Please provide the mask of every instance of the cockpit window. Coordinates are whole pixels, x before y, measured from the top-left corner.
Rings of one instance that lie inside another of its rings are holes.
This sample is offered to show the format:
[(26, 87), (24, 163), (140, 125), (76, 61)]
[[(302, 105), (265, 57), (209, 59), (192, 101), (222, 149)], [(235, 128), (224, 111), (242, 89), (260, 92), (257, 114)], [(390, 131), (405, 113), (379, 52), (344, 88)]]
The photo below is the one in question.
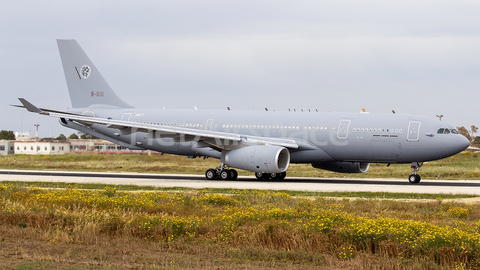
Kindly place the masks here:
[(457, 130), (455, 129), (441, 128), (436, 132), (439, 134), (451, 134), (449, 133), (455, 134), (459, 134)]

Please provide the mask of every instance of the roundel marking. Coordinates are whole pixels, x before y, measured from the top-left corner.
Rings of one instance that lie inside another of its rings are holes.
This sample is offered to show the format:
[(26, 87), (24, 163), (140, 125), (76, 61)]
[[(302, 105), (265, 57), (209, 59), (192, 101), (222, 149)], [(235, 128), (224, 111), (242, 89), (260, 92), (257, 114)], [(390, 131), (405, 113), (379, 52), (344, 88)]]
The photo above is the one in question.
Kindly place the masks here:
[(83, 65), (80, 70), (80, 72), (83, 78), (86, 79), (90, 76), (91, 72), (91, 70), (90, 66), (86, 65)]

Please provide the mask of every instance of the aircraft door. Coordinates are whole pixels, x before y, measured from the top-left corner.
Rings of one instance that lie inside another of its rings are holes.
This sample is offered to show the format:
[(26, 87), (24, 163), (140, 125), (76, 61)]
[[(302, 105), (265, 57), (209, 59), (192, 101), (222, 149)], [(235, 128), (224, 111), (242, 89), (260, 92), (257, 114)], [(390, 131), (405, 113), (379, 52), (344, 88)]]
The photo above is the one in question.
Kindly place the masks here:
[(130, 113), (124, 113), (122, 116), (121, 120), (124, 121), (129, 121), (132, 114)]
[(337, 134), (337, 138), (340, 139), (347, 139), (348, 137), (348, 132), (349, 126), (351, 122), (351, 120), (341, 120), (338, 127)]
[(213, 125), (213, 119), (208, 119), (205, 126), (205, 130), (206, 130), (210, 131)]
[(409, 141), (414, 142), (419, 141), (419, 137), (420, 131), (421, 122), (417, 121), (410, 121), (408, 128), (407, 141)]

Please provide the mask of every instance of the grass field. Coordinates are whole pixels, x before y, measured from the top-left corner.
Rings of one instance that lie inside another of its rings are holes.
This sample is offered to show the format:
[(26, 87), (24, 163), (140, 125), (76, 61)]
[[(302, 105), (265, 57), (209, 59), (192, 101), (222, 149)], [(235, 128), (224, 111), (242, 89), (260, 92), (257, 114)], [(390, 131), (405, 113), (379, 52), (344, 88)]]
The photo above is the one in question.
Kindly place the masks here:
[(480, 207), (441, 199), (411, 203), (393, 200), (351, 198), (332, 199), (311, 193), (306, 196), (293, 196), (284, 192), (245, 190), (232, 190), (222, 193), (205, 190), (163, 191), (123, 191), (111, 186), (88, 190), (71, 187), (51, 189), (10, 184), (0, 184), (0, 269), (265, 269), (480, 269)]
[[(72, 171), (125, 172), (183, 174), (198, 174), (203, 175), (208, 168), (215, 168), (220, 164), (218, 159), (189, 159), (185, 157), (170, 155), (125, 155), (112, 154), (108, 155), (102, 154), (70, 154), (66, 155), (18, 155), (0, 156), (0, 169), (50, 170), (68, 170)], [(420, 173), (423, 179), (480, 179), (480, 154), (465, 152), (442, 160), (426, 162)], [(369, 171), (363, 174), (344, 174), (315, 169), (308, 164), (291, 164), (287, 172), (287, 177), (337, 177), (374, 178), (406, 178), (411, 173), (410, 164), (393, 164), (388, 167), (384, 164), (371, 164)], [(239, 170), (239, 175), (245, 175), (254, 176), (251, 172)]]
[[(455, 195), (377, 193), (327, 193), (282, 191), (163, 188), (87, 184), (0, 182), (0, 269), (480, 269), (480, 205), (461, 203), (455, 198), (467, 198), (473, 196)], [(58, 156), (0, 156), (1, 169), (56, 170), (203, 174), (206, 168), (218, 166), (218, 160), (191, 159), (166, 155), (71, 155)], [(421, 173), (424, 179), (480, 179), (478, 154), (463, 153), (447, 159), (427, 163)], [(367, 174), (343, 175), (314, 169), (308, 165), (291, 165), (289, 176), (344, 177), (404, 177), (410, 173), (409, 165), (373, 165)], [(414, 199), (414, 201), (402, 201), (396, 199)], [(252, 175), (241, 171), (240, 175)]]

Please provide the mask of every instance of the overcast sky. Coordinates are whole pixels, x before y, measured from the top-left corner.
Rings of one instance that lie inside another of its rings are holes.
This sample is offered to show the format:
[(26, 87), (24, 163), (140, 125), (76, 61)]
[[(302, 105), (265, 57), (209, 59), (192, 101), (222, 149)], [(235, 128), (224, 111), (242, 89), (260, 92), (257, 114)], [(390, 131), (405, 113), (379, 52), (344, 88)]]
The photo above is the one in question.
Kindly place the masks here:
[(47, 1), (0, 0), (0, 130), (29, 131), (34, 135), (34, 124), (40, 124), (40, 137), (58, 136), (61, 132), (67, 136), (75, 132), (60, 126), (56, 119), (32, 114), (8, 105), (19, 104), (18, 97), (23, 97), (42, 108), (63, 109), (71, 106), (55, 39), (76, 39), (118, 95), (135, 107), (202, 109), (262, 110), (267, 107), (271, 110), (304, 109), (356, 112), (363, 106), (370, 112), (387, 113), (395, 112), (435, 117), (436, 113), (445, 115), (442, 120), (456, 126), (480, 126), (480, 1), (358, 1), (190, 1)]

